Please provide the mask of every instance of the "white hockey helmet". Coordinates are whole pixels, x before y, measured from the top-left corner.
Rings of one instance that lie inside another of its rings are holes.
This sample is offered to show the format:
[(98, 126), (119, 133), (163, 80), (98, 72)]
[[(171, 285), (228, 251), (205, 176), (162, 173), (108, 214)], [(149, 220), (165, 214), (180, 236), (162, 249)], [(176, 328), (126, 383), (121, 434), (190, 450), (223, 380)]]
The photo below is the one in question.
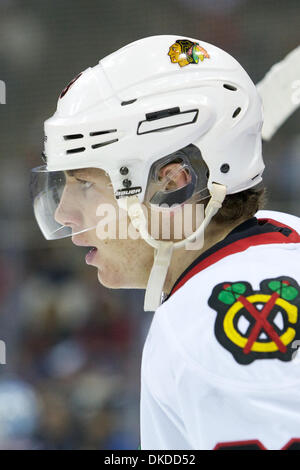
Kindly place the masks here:
[[(206, 190), (217, 203), (209, 208), (203, 230), (221, 205), (225, 195), (239, 192), (255, 186), (262, 181), (263, 164), (261, 148), (262, 106), (256, 87), (240, 64), (230, 55), (217, 47), (196, 39), (166, 35), (151, 37), (136, 41), (102, 59), (99, 64), (80, 73), (61, 93), (55, 114), (45, 122), (45, 148), (46, 166), (34, 169), (32, 175), (32, 192), (35, 215), (46, 238), (51, 239), (72, 235), (72, 229), (59, 224), (54, 217), (64, 186), (63, 171), (90, 167), (103, 169), (109, 176), (119, 205), (128, 209), (134, 203), (144, 201), (150, 172), (157, 161), (187, 148), (199, 150), (199, 157), (208, 169), (205, 185), (194, 185), (199, 194)], [(146, 240), (147, 236), (140, 208), (136, 208), (128, 213)], [(155, 242), (148, 237), (148, 242), (158, 250), (164, 245)], [(169, 244), (167, 249), (169, 260), (174, 246)], [(81, 228), (87, 231), (95, 226)], [(160, 277), (154, 272), (152, 277)]]

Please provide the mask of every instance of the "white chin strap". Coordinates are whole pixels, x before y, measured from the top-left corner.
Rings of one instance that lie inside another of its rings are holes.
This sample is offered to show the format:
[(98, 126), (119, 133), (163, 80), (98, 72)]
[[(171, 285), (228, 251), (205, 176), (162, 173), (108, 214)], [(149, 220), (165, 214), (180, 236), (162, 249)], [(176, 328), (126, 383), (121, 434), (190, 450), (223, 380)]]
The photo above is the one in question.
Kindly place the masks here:
[(154, 263), (149, 277), (145, 295), (144, 306), (144, 311), (155, 311), (161, 303), (163, 290), (173, 251), (182, 247), (188, 242), (192, 242), (198, 237), (203, 236), (205, 230), (211, 220), (221, 207), (226, 195), (226, 187), (220, 184), (212, 183), (212, 189), (210, 190), (211, 198), (206, 208), (204, 220), (197, 230), (188, 237), (178, 242), (168, 241), (162, 241), (152, 238), (147, 229), (147, 222), (141, 204), (136, 196), (119, 199), (119, 206), (127, 210), (128, 214), (135, 229), (139, 231), (144, 240), (155, 249)]

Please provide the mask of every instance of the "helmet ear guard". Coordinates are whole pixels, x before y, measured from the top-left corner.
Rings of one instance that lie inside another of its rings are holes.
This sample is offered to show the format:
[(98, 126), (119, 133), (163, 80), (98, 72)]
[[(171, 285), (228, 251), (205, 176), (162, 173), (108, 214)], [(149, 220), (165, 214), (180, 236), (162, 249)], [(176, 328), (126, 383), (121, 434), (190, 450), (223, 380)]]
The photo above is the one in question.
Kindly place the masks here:
[[(208, 174), (208, 168), (201, 156), (200, 150), (194, 145), (190, 144), (184, 148), (158, 160), (152, 164), (149, 173), (144, 202), (149, 204), (153, 207), (160, 207), (167, 208), (176, 205), (180, 205), (197, 200), (198, 202), (209, 197), (209, 192), (207, 188)], [(175, 183), (183, 173), (185, 176), (185, 181), (178, 185)], [(164, 173), (164, 169), (170, 167), (170, 170), (163, 176), (160, 174)]]

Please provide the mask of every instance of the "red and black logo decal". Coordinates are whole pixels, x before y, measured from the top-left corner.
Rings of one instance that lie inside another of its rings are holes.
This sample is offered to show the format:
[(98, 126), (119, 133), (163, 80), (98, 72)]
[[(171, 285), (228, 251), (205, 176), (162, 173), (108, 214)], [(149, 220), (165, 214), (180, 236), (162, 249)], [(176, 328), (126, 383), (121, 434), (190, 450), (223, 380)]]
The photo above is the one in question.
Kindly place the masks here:
[(82, 72), (80, 73), (69, 82), (67, 86), (63, 89), (59, 97), (60, 99), (63, 98), (70, 88), (74, 83), (82, 74)]
[(252, 363), (255, 359), (268, 359), (275, 358), (285, 361), (291, 361), (296, 352), (295, 341), (300, 339), (300, 323), (299, 318), (300, 296), (300, 287), (294, 279), (286, 276), (282, 276), (274, 279), (263, 280), (260, 285), (260, 290), (254, 291), (249, 283), (245, 281), (233, 282), (226, 282), (216, 285), (208, 302), (210, 307), (217, 311), (217, 316), (215, 324), (215, 334), (220, 344), (231, 352), (237, 362), (244, 365)]

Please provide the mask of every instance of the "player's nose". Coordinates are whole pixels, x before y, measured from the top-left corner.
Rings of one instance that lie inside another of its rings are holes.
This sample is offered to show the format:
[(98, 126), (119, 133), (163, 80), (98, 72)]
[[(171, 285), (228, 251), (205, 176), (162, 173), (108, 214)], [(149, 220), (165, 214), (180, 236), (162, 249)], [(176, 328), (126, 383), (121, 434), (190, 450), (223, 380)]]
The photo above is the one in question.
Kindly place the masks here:
[(55, 221), (62, 225), (67, 226), (71, 226), (72, 230), (79, 229), (82, 223), (82, 219), (78, 204), (75, 203), (75, 199), (71, 197), (67, 193), (65, 189), (64, 191), (54, 215)]

